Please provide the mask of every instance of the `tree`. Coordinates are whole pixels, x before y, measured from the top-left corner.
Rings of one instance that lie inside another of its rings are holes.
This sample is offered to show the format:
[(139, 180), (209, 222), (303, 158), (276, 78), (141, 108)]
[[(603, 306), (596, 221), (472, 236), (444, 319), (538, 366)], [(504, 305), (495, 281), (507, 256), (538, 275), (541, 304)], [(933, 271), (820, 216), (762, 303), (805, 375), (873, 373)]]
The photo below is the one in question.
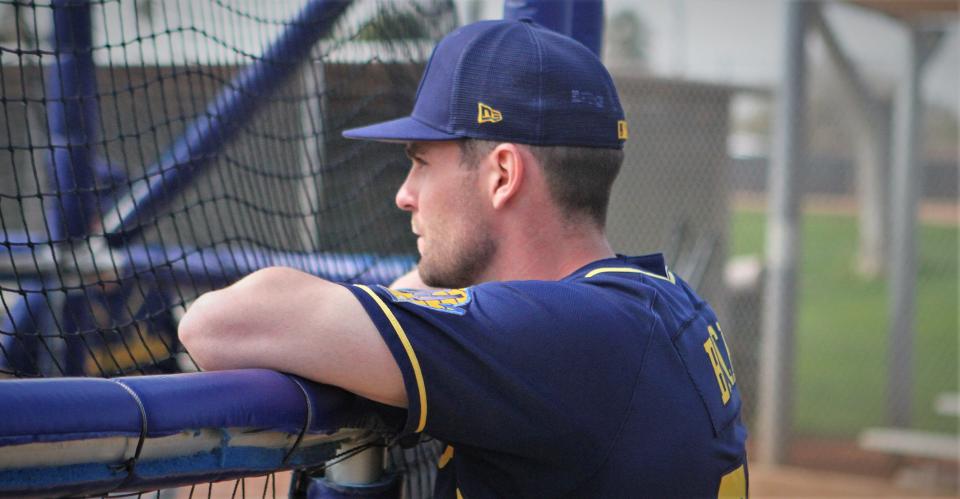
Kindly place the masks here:
[(384, 8), (358, 30), (355, 39), (359, 41), (377, 41), (403, 39), (409, 40), (414, 39), (426, 40), (431, 38), (431, 32), (427, 25), (428, 19), (414, 12), (397, 8)]
[(648, 59), (649, 28), (643, 19), (634, 10), (621, 10), (608, 19), (605, 44), (607, 48), (607, 60), (613, 63), (630, 63), (630, 65), (643, 68), (647, 67)]

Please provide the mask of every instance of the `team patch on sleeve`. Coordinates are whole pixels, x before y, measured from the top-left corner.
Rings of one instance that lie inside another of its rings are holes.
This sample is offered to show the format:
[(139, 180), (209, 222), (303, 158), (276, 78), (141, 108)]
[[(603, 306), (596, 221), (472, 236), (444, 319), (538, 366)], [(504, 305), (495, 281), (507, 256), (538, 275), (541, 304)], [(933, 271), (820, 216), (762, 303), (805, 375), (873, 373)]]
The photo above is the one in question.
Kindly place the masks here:
[(381, 286), (383, 290), (387, 291), (392, 301), (396, 303), (408, 303), (438, 311), (463, 316), (466, 312), (464, 307), (472, 301), (472, 292), (471, 288), (457, 289), (446, 289), (438, 290), (428, 289), (424, 290), (416, 289), (393, 289)]

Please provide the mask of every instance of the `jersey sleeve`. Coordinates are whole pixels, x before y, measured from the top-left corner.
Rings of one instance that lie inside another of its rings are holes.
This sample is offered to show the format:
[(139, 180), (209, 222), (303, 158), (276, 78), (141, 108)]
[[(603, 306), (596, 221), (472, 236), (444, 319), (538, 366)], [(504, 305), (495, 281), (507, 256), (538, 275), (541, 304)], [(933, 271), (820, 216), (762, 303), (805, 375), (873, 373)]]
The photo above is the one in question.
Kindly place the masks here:
[[(611, 440), (625, 416), (641, 366), (645, 334), (655, 324), (636, 323), (636, 317), (650, 316), (607, 303), (601, 296), (569, 282), (524, 282), (490, 283), (459, 290), (396, 290), (378, 286), (347, 286), (364, 306), (402, 370), (409, 406), (405, 432), (424, 432), (446, 441), (520, 455), (533, 452), (547, 454), (572, 445), (600, 454), (604, 449), (596, 443)], [(642, 299), (632, 306), (643, 307)], [(570, 440), (583, 440), (582, 446)]]

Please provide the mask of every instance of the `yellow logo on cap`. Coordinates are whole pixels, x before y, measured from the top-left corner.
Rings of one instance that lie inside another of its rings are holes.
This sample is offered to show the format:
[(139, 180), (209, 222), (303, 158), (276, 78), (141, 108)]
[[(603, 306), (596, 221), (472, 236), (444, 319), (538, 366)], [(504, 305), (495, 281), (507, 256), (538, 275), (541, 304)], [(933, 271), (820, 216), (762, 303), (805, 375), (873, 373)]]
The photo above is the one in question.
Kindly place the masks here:
[(477, 119), (478, 123), (496, 123), (502, 121), (502, 114), (495, 109), (481, 102), (478, 102), (478, 115)]
[(626, 120), (618, 120), (618, 139), (623, 140), (628, 139), (628, 126)]

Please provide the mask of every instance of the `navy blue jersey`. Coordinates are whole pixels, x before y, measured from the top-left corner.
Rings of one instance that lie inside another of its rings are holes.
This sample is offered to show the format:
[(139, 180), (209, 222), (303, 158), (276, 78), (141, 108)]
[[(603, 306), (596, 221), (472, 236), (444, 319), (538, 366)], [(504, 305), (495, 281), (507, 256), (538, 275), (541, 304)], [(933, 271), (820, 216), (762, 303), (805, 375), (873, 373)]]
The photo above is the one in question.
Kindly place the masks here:
[(449, 444), (439, 462), (437, 497), (612, 497), (623, 496), (742, 497), (747, 493), (745, 430), (740, 420), (740, 396), (728, 350), (714, 311), (683, 282), (668, 271), (660, 254), (640, 257), (619, 257), (593, 262), (560, 281), (521, 281), (493, 282), (456, 290), (396, 290), (378, 286), (350, 286), (381, 333), (401, 369), (409, 403), (405, 432), (424, 432)]

